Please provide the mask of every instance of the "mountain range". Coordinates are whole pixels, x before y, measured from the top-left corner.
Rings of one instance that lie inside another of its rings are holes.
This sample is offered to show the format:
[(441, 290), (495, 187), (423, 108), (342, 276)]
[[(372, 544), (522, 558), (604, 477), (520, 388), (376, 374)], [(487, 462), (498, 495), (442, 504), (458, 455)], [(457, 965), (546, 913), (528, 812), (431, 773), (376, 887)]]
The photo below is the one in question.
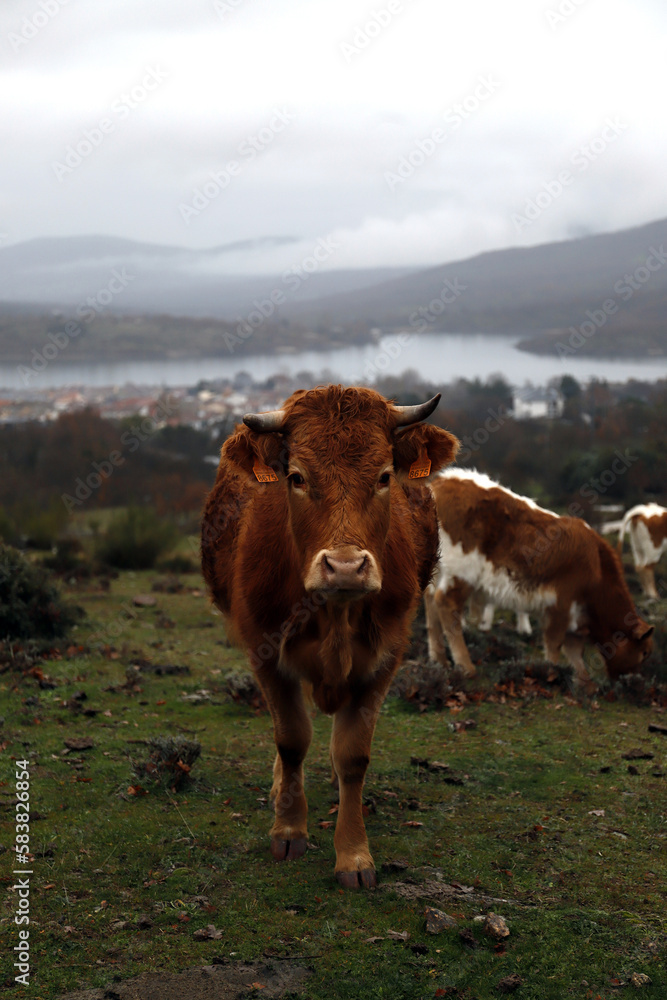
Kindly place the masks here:
[(93, 311), (88, 310), (86, 334), (67, 355), (71, 358), (201, 355), (228, 350), (224, 339), (263, 303), (262, 333), (237, 344), (238, 353), (335, 346), (368, 341), (374, 327), (384, 332), (403, 328), (430, 331), (515, 333), (525, 350), (560, 353), (570, 343), (584, 353), (617, 356), (654, 356), (667, 353), (667, 219), (625, 230), (523, 248), (492, 251), (432, 268), (383, 268), (335, 271), (313, 268), (297, 280), (294, 272), (251, 274), (238, 272), (257, 255), (299, 243), (296, 237), (284, 236), (226, 244), (202, 250), (156, 245), (100, 235), (37, 239), (0, 248), (0, 359), (11, 360), (32, 344), (44, 343), (45, 331), (68, 316), (84, 315), (83, 305), (93, 297)]

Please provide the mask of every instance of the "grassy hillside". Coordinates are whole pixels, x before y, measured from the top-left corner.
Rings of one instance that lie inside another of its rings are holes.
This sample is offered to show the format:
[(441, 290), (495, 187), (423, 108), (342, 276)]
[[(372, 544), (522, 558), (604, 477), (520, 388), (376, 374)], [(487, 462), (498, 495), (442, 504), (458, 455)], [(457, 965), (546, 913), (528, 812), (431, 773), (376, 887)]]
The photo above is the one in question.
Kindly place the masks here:
[[(333, 827), (337, 796), (328, 782), (329, 721), (318, 714), (307, 764), (311, 848), (299, 862), (279, 866), (269, 858), (269, 794), (273, 748), (270, 721), (253, 691), (237, 680), (247, 670), (244, 655), (228, 646), (220, 617), (212, 613), (198, 574), (181, 577), (181, 592), (152, 591), (155, 573), (122, 573), (105, 591), (93, 579), (68, 589), (88, 613), (68, 645), (47, 652), (45, 661), (5, 646), (0, 664), (4, 819), (14, 818), (14, 759), (29, 758), (31, 777), (31, 984), (21, 995), (49, 999), (86, 987), (102, 987), (77, 998), (132, 997), (203, 996), (214, 980), (236, 984), (230, 995), (342, 998), (425, 997), (495, 998), (513, 987), (526, 1000), (636, 996), (632, 975), (650, 976), (646, 997), (662, 997), (667, 989), (665, 899), (666, 736), (648, 731), (649, 723), (666, 724), (658, 691), (604, 693), (583, 703), (573, 698), (561, 671), (539, 672), (539, 651), (501, 624), (491, 638), (473, 636), (473, 646), (486, 662), (478, 681), (464, 688), (447, 685), (438, 711), (420, 680), (418, 633), (402, 698), (391, 696), (381, 714), (365, 794), (368, 833), (381, 881), (377, 892), (343, 894), (333, 879)], [(201, 755), (180, 791), (146, 773), (151, 738), (177, 736), (201, 743)], [(14, 944), (15, 878), (6, 864), (3, 910), (9, 944)], [(425, 906), (436, 906), (453, 917), (456, 925), (433, 936), (425, 930)], [(124, 981), (145, 973), (165, 975), (200, 965), (209, 969), (186, 980), (149, 979), (132, 988)], [(505, 917), (510, 937), (498, 941), (484, 932), (481, 919), (491, 911)], [(153, 592), (155, 607), (134, 607), (133, 596)], [(667, 601), (649, 611), (664, 632)], [(2, 833), (6, 859), (14, 838), (9, 822)], [(11, 969), (6, 964), (0, 989), (11, 990)], [(449, 770), (429, 768), (433, 761), (449, 764)]]

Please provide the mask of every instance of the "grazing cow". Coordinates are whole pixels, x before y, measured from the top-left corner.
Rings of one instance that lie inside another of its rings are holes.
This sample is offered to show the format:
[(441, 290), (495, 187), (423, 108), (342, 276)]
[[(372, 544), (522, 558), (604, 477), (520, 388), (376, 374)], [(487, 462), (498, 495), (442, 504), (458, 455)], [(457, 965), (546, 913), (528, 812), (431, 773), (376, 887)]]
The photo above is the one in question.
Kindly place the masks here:
[(362, 817), (362, 791), (374, 728), (384, 697), (403, 655), (415, 609), (437, 562), (438, 532), (435, 504), (424, 480), (453, 459), (459, 443), (441, 428), (421, 423), (435, 409), (440, 396), (418, 406), (396, 407), (372, 389), (329, 386), (294, 393), (277, 412), (248, 415), (224, 445), (215, 485), (207, 499), (202, 528), (202, 569), (214, 600), (247, 651), (272, 716), (276, 749), (272, 794), (276, 808), (270, 848), (275, 860), (292, 860), (304, 854), (307, 846), (307, 805), (303, 787), (303, 764), (313, 731), (302, 687), (307, 684), (319, 709), (332, 715), (331, 760), (339, 784), (340, 802), (334, 839), (337, 879), (344, 887), (373, 886), (377, 882)]
[(650, 598), (658, 598), (655, 580), (655, 568), (663, 553), (667, 551), (667, 509), (654, 503), (637, 505), (625, 513), (621, 526), (618, 543), (618, 552), (621, 556), (625, 532), (629, 534), (634, 564), (645, 595)]
[(652, 628), (639, 618), (633, 604), (617, 556), (612, 547), (581, 519), (558, 516), (473, 470), (449, 469), (436, 478), (431, 487), (435, 496), (440, 526), (440, 559), (437, 573), (425, 596), (431, 659), (447, 664), (442, 634), (444, 630), (454, 662), (470, 677), (476, 673), (463, 637), (461, 623), (462, 607), (472, 590), (482, 590), (489, 600), (520, 612), (542, 612), (545, 618), (544, 639), (546, 659), (557, 664), (561, 648), (574, 669), (578, 683), (589, 681), (582, 654), (586, 642), (594, 643), (605, 658), (609, 678), (636, 671), (652, 649)]

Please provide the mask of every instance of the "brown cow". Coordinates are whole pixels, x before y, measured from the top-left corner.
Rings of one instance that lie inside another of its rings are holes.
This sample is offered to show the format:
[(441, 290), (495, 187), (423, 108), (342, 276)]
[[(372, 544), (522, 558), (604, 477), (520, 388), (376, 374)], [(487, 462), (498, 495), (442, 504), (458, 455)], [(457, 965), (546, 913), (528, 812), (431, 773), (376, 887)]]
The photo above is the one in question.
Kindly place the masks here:
[(339, 782), (340, 802), (335, 833), (336, 877), (345, 888), (377, 884), (362, 815), (362, 791), (375, 723), (389, 685), (401, 661), (415, 609), (437, 561), (438, 532), (434, 500), (425, 482), (431, 467), (435, 472), (453, 459), (458, 443), (452, 434), (421, 422), (434, 410), (440, 396), (416, 407), (396, 407), (372, 389), (329, 386), (294, 393), (277, 412), (245, 415), (244, 422), (224, 444), (216, 483), (206, 503), (202, 532), (203, 573), (215, 601), (248, 653), (272, 715), (277, 753), (274, 766), (275, 819), (271, 832), (271, 851), (276, 860), (292, 860), (304, 854), (307, 844), (307, 805), (303, 787), (303, 764), (313, 731), (302, 688), (308, 684), (320, 710), (333, 715), (330, 757)]
[(629, 534), (634, 564), (645, 595), (650, 598), (658, 599), (655, 578), (655, 568), (662, 555), (667, 549), (667, 509), (655, 503), (636, 505), (625, 513), (621, 526), (618, 544), (618, 553), (622, 554), (623, 541), (626, 530)]
[(440, 526), (440, 557), (437, 575), (425, 595), (431, 659), (447, 664), (442, 637), (443, 630), (455, 661), (469, 677), (476, 672), (463, 637), (461, 622), (464, 603), (473, 591), (482, 591), (490, 601), (519, 612), (542, 612), (545, 618), (544, 641), (546, 659), (557, 664), (561, 648), (574, 669), (578, 683), (589, 681), (582, 654), (586, 642), (594, 643), (604, 657), (610, 679), (636, 671), (651, 651), (653, 628), (640, 619), (633, 605), (617, 556), (612, 547), (581, 519), (559, 516), (499, 485), (484, 475), (471, 470), (448, 469), (432, 482)]

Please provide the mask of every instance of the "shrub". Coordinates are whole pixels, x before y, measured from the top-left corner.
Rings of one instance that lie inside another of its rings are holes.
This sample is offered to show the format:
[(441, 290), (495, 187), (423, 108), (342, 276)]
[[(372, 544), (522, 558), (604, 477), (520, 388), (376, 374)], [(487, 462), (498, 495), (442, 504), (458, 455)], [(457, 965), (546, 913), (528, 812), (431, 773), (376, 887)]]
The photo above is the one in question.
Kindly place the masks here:
[(193, 573), (199, 571), (199, 565), (186, 555), (180, 554), (176, 554), (159, 560), (157, 567), (161, 571), (174, 574), (185, 573)]
[(81, 610), (64, 601), (51, 576), (44, 568), (32, 565), (21, 552), (7, 545), (0, 544), (0, 639), (56, 639), (64, 637), (72, 626), (81, 616)]
[(91, 567), (87, 564), (83, 547), (80, 541), (74, 538), (61, 538), (57, 542), (52, 553), (42, 559), (41, 564), (59, 575), (75, 576), (76, 578), (91, 576)]
[(12, 520), (4, 509), (0, 507), (0, 540), (11, 544), (15, 542), (17, 538), (16, 528)]
[(167, 552), (176, 543), (176, 531), (172, 525), (158, 519), (154, 511), (148, 508), (130, 508), (111, 520), (105, 534), (100, 537), (96, 546), (96, 555), (102, 563), (116, 568), (137, 570), (153, 568), (159, 556)]
[(52, 502), (47, 510), (38, 510), (30, 509), (16, 513), (16, 518), (21, 534), (25, 540), (26, 547), (42, 550), (49, 550), (54, 546), (67, 525), (68, 515), (63, 505), (57, 500)]

